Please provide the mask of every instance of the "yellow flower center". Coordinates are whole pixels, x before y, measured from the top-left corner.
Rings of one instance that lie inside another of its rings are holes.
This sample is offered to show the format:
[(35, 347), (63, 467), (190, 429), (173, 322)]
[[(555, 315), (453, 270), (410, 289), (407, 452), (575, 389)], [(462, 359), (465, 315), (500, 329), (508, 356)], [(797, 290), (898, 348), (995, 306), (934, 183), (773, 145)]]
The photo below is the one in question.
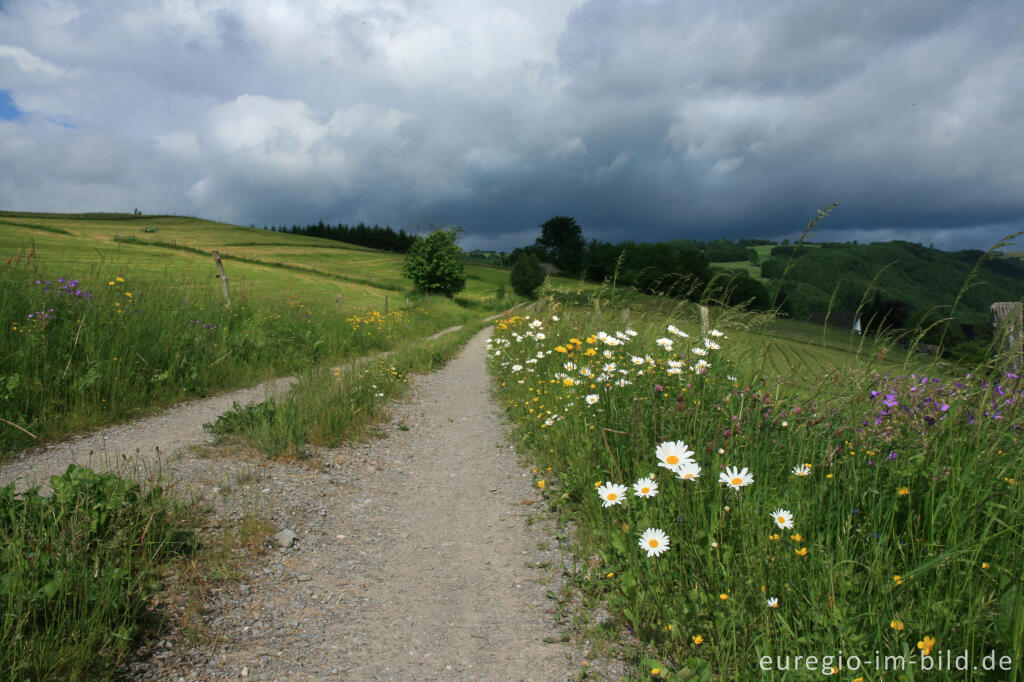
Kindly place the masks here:
[(659, 546), (659, 543), (657, 539), (653, 538), (651, 538), (648, 542), (648, 543), (651, 548), (655, 548)]
[(786, 522), (786, 518), (784, 516), (780, 515), (777, 517), (777, 521), (779, 524), (783, 524)]
[(650, 488), (645, 486), (641, 488), (641, 493), (643, 494), (647, 494), (650, 492)]
[(732, 485), (738, 486), (742, 484), (743, 483), (743, 479), (739, 477), (733, 477), (731, 481)]
[(613, 492), (609, 492), (606, 498), (610, 501), (617, 499), (617, 494)]
[(670, 455), (666, 458), (666, 462), (671, 465), (673, 465), (678, 464), (679, 460), (680, 459), (676, 456), (674, 455)]

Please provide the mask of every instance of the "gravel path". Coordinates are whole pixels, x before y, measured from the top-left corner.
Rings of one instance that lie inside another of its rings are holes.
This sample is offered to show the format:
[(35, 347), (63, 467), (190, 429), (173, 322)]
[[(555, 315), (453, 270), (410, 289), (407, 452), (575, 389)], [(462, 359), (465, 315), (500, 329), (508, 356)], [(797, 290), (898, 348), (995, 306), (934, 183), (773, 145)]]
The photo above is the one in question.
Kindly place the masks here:
[[(52, 448), (2, 468), (0, 481), (17, 480), (19, 488), (63, 471), (71, 456), (89, 465), (88, 450), (112, 453), (119, 468), (160, 469), (168, 489), (189, 496), (208, 513), (209, 525), (228, 527), (255, 513), (296, 534), (295, 543), (252, 558), (248, 576), (215, 592), (202, 617), (210, 637), (189, 637), (175, 621), (185, 610), (180, 601), (165, 606), (171, 626), (163, 639), (150, 642), (130, 669), (132, 678), (142, 680), (284, 679), (507, 680), (561, 680), (573, 678), (587, 665), (591, 678), (622, 675), (619, 663), (587, 661), (575, 644), (552, 643), (564, 639), (549, 592), (558, 592), (562, 554), (547, 522), (527, 524), (527, 516), (543, 518), (543, 504), (529, 474), (507, 440), (501, 418), (492, 400), (485, 360), (486, 329), (440, 372), (413, 378), (407, 400), (394, 404), (386, 434), (381, 440), (316, 453), (309, 466), (266, 461), (242, 454), (191, 446), (208, 442), (200, 426), (236, 402), (261, 398), (266, 386), (174, 408), (166, 414)], [(138, 449), (143, 466), (115, 456)], [(159, 443), (161, 458), (144, 456)]]
[(48, 494), (50, 477), (64, 473), (69, 465), (73, 463), (96, 470), (111, 470), (133, 475), (145, 482), (154, 482), (166, 465), (168, 455), (192, 447), (212, 444), (213, 438), (201, 425), (214, 421), (220, 415), (232, 409), (233, 403), (245, 404), (263, 401), (270, 395), (286, 391), (297, 380), (293, 377), (284, 377), (213, 397), (190, 401), (172, 407), (157, 415), (109, 427), (64, 441), (21, 453), (13, 460), (0, 467), (0, 487), (15, 483), (18, 493), (32, 486), (40, 486), (43, 494)]

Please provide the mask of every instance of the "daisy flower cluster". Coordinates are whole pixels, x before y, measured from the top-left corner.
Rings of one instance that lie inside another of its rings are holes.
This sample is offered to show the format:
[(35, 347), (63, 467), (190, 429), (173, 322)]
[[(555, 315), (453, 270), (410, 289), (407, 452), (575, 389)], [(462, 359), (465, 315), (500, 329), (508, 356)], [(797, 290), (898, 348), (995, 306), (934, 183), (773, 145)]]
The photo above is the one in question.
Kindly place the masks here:
[[(934, 376), (875, 377), (867, 373), (837, 374), (812, 387), (750, 378), (747, 346), (733, 356), (733, 344), (753, 343), (746, 335), (732, 341), (718, 328), (700, 332), (695, 321), (614, 327), (595, 324), (589, 311), (561, 317), (527, 316), (502, 323), (489, 345), (489, 363), (501, 386), (500, 393), (526, 444), (559, 471), (545, 477), (548, 500), (573, 513), (584, 534), (589, 560), (582, 584), (595, 591), (647, 643), (666, 648), (677, 660), (691, 660), (695, 646), (720, 670), (753, 669), (747, 652), (729, 644), (740, 640), (767, 651), (794, 644), (788, 628), (816, 644), (829, 645), (836, 631), (879, 648), (917, 647), (924, 652), (959, 628), (991, 646), (996, 605), (979, 610), (985, 595), (996, 594), (1015, 553), (1007, 549), (1008, 535), (1024, 533), (1024, 520), (1014, 509), (1024, 506), (1018, 428), (1019, 384), (1016, 377), (951, 379)], [(957, 571), (948, 571), (938, 557), (957, 547)], [(949, 505), (985, 514), (948, 515)], [(804, 604), (829, 604), (829, 609), (792, 608)]]
[[(656, 446), (655, 453), (658, 465), (666, 469), (682, 481), (696, 481), (700, 476), (701, 468), (694, 458), (694, 451), (683, 441), (665, 441)], [(661, 528), (648, 528), (640, 538), (639, 545), (651, 557), (659, 556), (669, 549), (669, 538)], [(621, 504), (629, 498), (627, 485), (610, 482), (599, 483), (595, 486), (604, 508)], [(724, 467), (718, 478), (719, 482), (736, 491), (753, 484), (755, 478), (746, 466), (741, 469), (734, 467)], [(636, 481), (633, 485), (634, 496), (642, 498), (652, 498), (658, 494), (658, 485), (652, 474)], [(794, 525), (794, 514), (789, 510), (779, 507), (768, 514), (780, 529), (792, 529)], [(809, 465), (801, 465), (793, 468), (794, 475), (807, 476), (810, 470)]]
[(654, 349), (646, 350), (638, 332), (629, 327), (611, 332), (602, 330), (591, 333), (551, 339), (549, 328), (556, 320), (524, 316), (505, 317), (495, 325), (498, 332), (487, 341), (488, 356), (501, 372), (518, 385), (529, 386), (531, 397), (521, 405), (547, 428), (566, 417), (565, 409), (583, 406), (601, 411), (605, 398), (612, 392), (635, 389), (637, 382), (652, 387), (676, 381), (685, 391), (687, 378), (698, 379), (708, 374), (712, 366), (712, 354), (720, 349), (726, 335), (716, 328), (696, 340), (674, 325), (667, 325), (666, 330), (671, 337), (659, 338), (653, 343)]

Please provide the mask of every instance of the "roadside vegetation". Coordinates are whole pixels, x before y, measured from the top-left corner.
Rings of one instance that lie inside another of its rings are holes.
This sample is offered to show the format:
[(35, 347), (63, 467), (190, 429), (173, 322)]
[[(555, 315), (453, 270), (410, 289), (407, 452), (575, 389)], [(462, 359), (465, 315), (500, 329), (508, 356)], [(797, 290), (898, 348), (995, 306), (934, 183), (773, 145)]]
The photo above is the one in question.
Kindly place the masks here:
[(0, 678), (7, 680), (79, 680), (111, 678), (131, 654), (138, 637), (153, 621), (153, 598), (162, 589), (161, 570), (174, 558), (191, 554), (195, 548), (195, 535), (180, 525), (181, 513), (158, 486), (143, 492), (135, 483), (111, 473), (100, 474), (72, 465), (65, 474), (52, 478), (53, 496), (43, 497), (33, 490), (16, 496), (13, 485), (0, 489)]
[[(614, 618), (587, 631), (592, 641), (629, 641), (640, 674), (662, 679), (801, 679), (839, 673), (841, 679), (877, 679), (876, 670), (853, 670), (850, 657), (903, 656), (919, 669), (948, 649), (980, 666), (971, 679), (1012, 679), (1006, 667), (982, 672), (982, 658), (993, 651), (1020, 664), (1024, 651), (1024, 581), (1018, 551), (1024, 536), (1024, 463), (1020, 460), (1024, 383), (997, 355), (969, 371), (899, 350), (882, 340), (841, 350), (837, 336), (814, 342), (788, 340), (795, 358), (777, 357), (779, 342), (750, 330), (772, 327), (772, 320), (715, 307), (705, 327), (695, 304), (669, 303), (644, 310), (632, 301), (595, 296), (588, 306), (565, 305), (551, 298), (531, 315), (505, 317), (488, 350), (500, 397), (537, 463), (537, 486), (559, 513), (578, 528), (578, 572), (573, 578), (588, 608), (606, 608)], [(764, 369), (806, 364), (806, 373), (779, 376)], [(797, 672), (794, 655), (818, 656)]]
[(299, 289), (277, 296), (248, 296), (246, 290), (236, 291), (231, 308), (225, 306), (218, 290), (189, 276), (137, 277), (127, 274), (106, 275), (93, 271), (67, 271), (42, 263), (31, 252), (15, 257), (0, 269), (0, 343), (5, 351), (0, 356), (0, 452), (8, 452), (105, 423), (126, 419), (152, 408), (324, 364), (392, 347), (399, 341), (419, 337), (480, 316), (480, 312), (439, 297), (409, 296), (409, 304), (388, 310), (339, 311), (333, 301), (311, 300)]

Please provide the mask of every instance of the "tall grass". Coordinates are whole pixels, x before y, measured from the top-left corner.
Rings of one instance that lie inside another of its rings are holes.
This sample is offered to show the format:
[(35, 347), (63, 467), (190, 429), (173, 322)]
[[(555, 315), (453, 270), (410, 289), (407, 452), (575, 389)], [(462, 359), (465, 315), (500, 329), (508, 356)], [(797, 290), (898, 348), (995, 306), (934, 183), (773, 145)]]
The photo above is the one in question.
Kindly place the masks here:
[[(765, 340), (737, 333), (721, 320), (722, 338), (701, 329), (693, 313), (623, 323), (617, 310), (563, 313), (556, 307), (533, 319), (511, 318), (501, 323), (489, 353), (502, 398), (523, 439), (558, 483), (545, 489), (550, 501), (577, 523), (586, 570), (577, 577), (590, 603), (604, 602), (644, 644), (636, 661), (662, 678), (801, 679), (837, 672), (853, 680), (849, 656), (899, 655), (919, 665), (932, 638), (931, 663), (939, 652), (966, 653), (979, 670), (955, 673), (960, 677), (1010, 679), (1024, 657), (1024, 588), (1018, 550), (1024, 540), (1021, 445), (1023, 387), (1018, 376), (992, 364), (965, 375), (880, 372), (870, 365), (822, 366), (814, 381), (797, 391), (763, 379), (750, 359)], [(692, 481), (659, 464), (657, 446), (683, 440), (700, 470)], [(650, 475), (658, 485), (658, 495), (647, 499), (630, 492), (605, 508), (598, 486), (640, 483)], [(637, 543), (647, 528), (662, 529), (670, 539), (668, 552), (649, 558)], [(735, 489), (718, 480), (728, 467), (748, 468), (754, 483)], [(1014, 672), (981, 670), (983, 656), (994, 651), (1015, 661)], [(779, 508), (793, 513), (793, 528), (780, 528), (771, 514)], [(817, 656), (797, 671), (792, 656)], [(775, 659), (789, 655), (788, 673)]]
[(52, 478), (53, 496), (48, 498), (31, 491), (16, 497), (13, 485), (0, 489), (0, 678), (7, 680), (65, 679), (69, 680), (106, 679), (113, 675), (130, 654), (137, 639), (150, 621), (147, 617), (150, 598), (162, 588), (159, 579), (161, 567), (175, 552), (188, 552), (195, 546), (192, 534), (176, 528), (174, 510), (158, 486), (143, 494), (137, 484), (110, 474), (99, 474), (72, 465), (64, 475)]
[(243, 290), (234, 294), (234, 307), (226, 309), (215, 286), (187, 275), (168, 274), (157, 281), (129, 275), (101, 276), (97, 268), (82, 273), (52, 272), (28, 253), (0, 267), (0, 428), (0, 454), (92, 426), (129, 417), (147, 408), (254, 382), (272, 376), (298, 371), (329, 361), (337, 362), (391, 346), (405, 339), (422, 336), (477, 315), (445, 299), (413, 297), (410, 307), (388, 312), (344, 313), (327, 305), (316, 306), (297, 294), (253, 299)]
[(334, 446), (344, 441), (357, 439), (384, 417), (386, 404), (403, 393), (410, 374), (434, 371), (447, 363), (470, 337), (484, 326), (484, 322), (478, 321), (434, 339), (405, 341), (392, 352), (346, 365), (324, 366), (302, 372), (299, 383), (285, 395), (268, 398), (265, 402), (244, 406), (238, 405), (206, 427), (220, 439), (239, 437), (252, 447), (272, 458), (301, 456), (309, 445)]

